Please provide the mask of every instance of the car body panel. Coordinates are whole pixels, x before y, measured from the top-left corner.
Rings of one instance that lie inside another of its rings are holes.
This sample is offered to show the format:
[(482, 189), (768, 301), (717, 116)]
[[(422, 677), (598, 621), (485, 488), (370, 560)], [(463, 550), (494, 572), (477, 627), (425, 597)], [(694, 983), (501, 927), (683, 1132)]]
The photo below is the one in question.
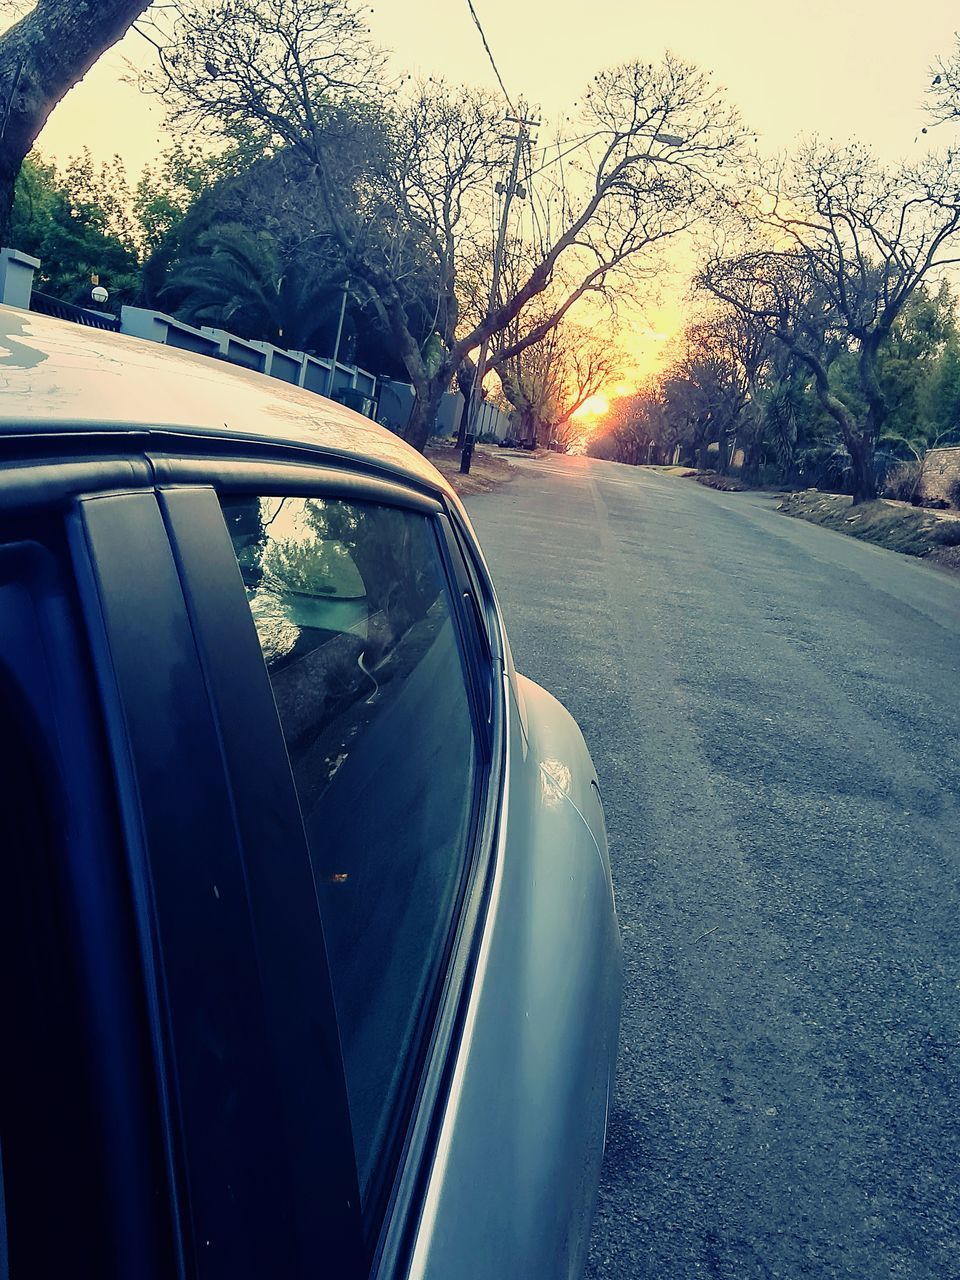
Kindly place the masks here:
[(510, 720), (505, 811), (491, 901), (469, 1010), (410, 1275), (418, 1280), (457, 1276), (467, 1280), (492, 1280), (505, 1276), (576, 1277), (582, 1273), (595, 1199), (618, 1030), (622, 961), (601, 812), (595, 811), (590, 829), (575, 800), (589, 807), (594, 770), (578, 727), (557, 701), (529, 680), (522, 683), (530, 734), (526, 741), (513, 688), (507, 680)]
[(374, 465), (447, 494), (450, 488), (437, 470), (419, 453), (387, 429), (325, 397), (203, 355), (174, 350), (149, 341), (86, 328), (9, 307), (0, 307), (0, 436), (26, 432), (116, 430), (135, 431), (166, 430), (205, 437), (259, 440), (302, 446), (369, 466)]
[[(462, 504), (436, 469), (402, 440), (341, 405), (270, 378), (202, 357), (0, 306), (0, 444), (6, 457), (0, 504), (23, 506), (78, 497), (88, 525), (133, 496), (155, 523), (164, 517), (183, 592), (178, 608), (193, 630), (180, 639), (213, 705), (223, 742), (224, 785), (243, 785), (222, 710), (231, 694), (217, 687), (238, 647), (210, 640), (227, 613), (216, 601), (218, 565), (200, 561), (215, 545), (210, 527), (188, 538), (201, 513), (209, 519), (216, 485), (256, 491), (259, 467), (280, 494), (289, 481), (300, 493), (312, 476), (334, 476), (333, 485), (386, 483), (370, 500), (409, 501), (441, 521), (446, 510), (480, 586), (502, 713), (497, 731), (504, 742), (501, 793), (489, 800), (491, 837), (477, 856), (475, 907), (462, 948), (465, 959), (438, 1019), (452, 1029), (424, 1073), (425, 1092), (412, 1123), (430, 1136), (398, 1173), (396, 1201), (404, 1220), (385, 1224), (402, 1242), (376, 1265), (376, 1276), (429, 1278), (576, 1277), (582, 1273), (597, 1188), (618, 1034), (622, 963), (602, 809), (593, 763), (576, 722), (554, 697), (516, 673), (489, 573)], [(138, 566), (123, 566), (131, 576), (130, 590), (116, 594), (115, 609), (134, 599)], [(235, 604), (244, 599), (229, 547), (219, 558), (230, 567)], [(255, 825), (238, 804), (238, 836)], [(235, 728), (235, 738), (258, 736), (253, 725)], [(142, 620), (118, 618), (135, 630)]]

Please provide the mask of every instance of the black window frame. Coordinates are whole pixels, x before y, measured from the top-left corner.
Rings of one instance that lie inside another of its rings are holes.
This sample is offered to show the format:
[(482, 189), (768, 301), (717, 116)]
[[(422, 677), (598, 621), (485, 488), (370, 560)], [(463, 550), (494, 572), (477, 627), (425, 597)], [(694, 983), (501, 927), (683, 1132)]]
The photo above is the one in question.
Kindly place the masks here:
[[(185, 1275), (225, 1277), (268, 1258), (290, 1276), (312, 1275), (321, 1257), (347, 1280), (364, 1274), (355, 1179), (339, 1048), (320, 920), (309, 913), (312, 880), (301, 825), (278, 820), (296, 809), (285, 754), (251, 739), (244, 715), (274, 709), (255, 636), (245, 655), (228, 628), (226, 645), (212, 663), (191, 593), (205, 566), (215, 572), (217, 557), (203, 553), (185, 577), (181, 539), (171, 537), (171, 508), (178, 496), (145, 490), (88, 495), (78, 500), (73, 528), (77, 560), (88, 568), (87, 612), (90, 630), (99, 634), (97, 665), (103, 701), (112, 709), (112, 747), (117, 774), (125, 776), (125, 833), (131, 867), (141, 883), (140, 933), (146, 971), (156, 1004), (155, 1051), (164, 1092)], [(299, 875), (301, 887), (278, 902), (268, 891), (249, 895), (246, 886), (273, 852), (270, 840), (281, 843), (286, 873)], [(315, 978), (307, 1001), (302, 982), (287, 981), (288, 1001), (263, 998), (307, 945)], [(204, 540), (211, 522), (193, 519), (200, 492), (194, 486), (180, 496), (179, 533)], [(216, 677), (234, 661), (253, 674), (247, 699), (226, 696)], [(257, 823), (257, 801), (265, 787), (272, 794), (266, 807), (276, 818), (267, 837)], [(299, 1129), (293, 1111), (301, 1097), (324, 1099)], [(205, 963), (199, 951), (211, 947), (249, 973), (244, 981), (224, 962)], [(221, 540), (220, 569), (236, 563), (216, 502)], [(217, 1060), (229, 1064), (240, 1093), (216, 1084)], [(173, 745), (153, 740), (171, 719), (179, 722)], [(205, 1238), (210, 1220), (222, 1225), (221, 1240)], [(234, 1114), (207, 1115), (202, 1100), (205, 1087), (212, 1113), (225, 1106)], [(277, 1063), (299, 1064), (292, 1081)], [(184, 929), (181, 900), (195, 926)], [(230, 608), (230, 590), (212, 604)], [(257, 768), (249, 771), (249, 754), (256, 747)]]
[[(44, 468), (39, 468), (28, 485), (13, 494), (0, 490), (0, 574), (5, 582), (19, 583), (30, 600), (36, 636), (33, 662), (45, 672), (31, 694), (23, 685), (19, 694), (44, 742), (45, 757), (62, 831), (55, 860), (45, 873), (55, 878), (47, 888), (59, 902), (63, 942), (71, 967), (67, 985), (76, 1023), (70, 1035), (80, 1068), (64, 1088), (83, 1098), (87, 1138), (99, 1153), (84, 1164), (82, 1150), (60, 1150), (60, 1157), (72, 1174), (71, 1196), (99, 1226), (110, 1260), (98, 1267), (104, 1275), (126, 1275), (146, 1280), (179, 1273), (149, 1033), (149, 1015), (144, 1001), (114, 781), (109, 764), (106, 727), (99, 702), (69, 538), (66, 503), (44, 492)], [(93, 1264), (76, 1253), (81, 1241), (56, 1221), (56, 1204), (48, 1204), (48, 1247), (63, 1249), (62, 1271)]]
[[(326, 474), (312, 482), (304, 493), (291, 493), (287, 487), (280, 493), (243, 489), (244, 497), (321, 498), (359, 505), (376, 505), (427, 517), (428, 534), (436, 554), (453, 625), (476, 754), (470, 801), (469, 828), (463, 844), (461, 869), (450, 911), (450, 920), (442, 952), (436, 956), (431, 967), (429, 1004), (424, 1019), (429, 1029), (436, 1021), (440, 996), (449, 964), (450, 953), (474, 865), (484, 797), (488, 786), (491, 749), (489, 711), (483, 703), (476, 666), (477, 644), (473, 617), (461, 598), (462, 574), (450, 557), (449, 528), (444, 511), (436, 504), (427, 505), (416, 497), (409, 503), (402, 489), (366, 486), (360, 493), (352, 483), (343, 494), (341, 477)], [(374, 1180), (363, 1209), (364, 1230), (370, 1257), (374, 1252), (395, 1181), (424, 1071), (431, 1036), (425, 1033), (417, 1038), (415, 1053), (409, 1064), (401, 1114), (396, 1117), (392, 1134), (384, 1150), (381, 1167)]]
[[(454, 529), (450, 510), (438, 495), (397, 478), (353, 470), (337, 462), (279, 460), (244, 457), (240, 450), (235, 457), (152, 455), (161, 501), (169, 504), (174, 495), (208, 490), (218, 503), (221, 493), (263, 497), (319, 497), (378, 503), (429, 515), (446, 580), (473, 720), (478, 754), (471, 830), (458, 897), (430, 1011), (429, 1028), (419, 1047), (411, 1093), (404, 1111), (404, 1123), (375, 1212), (364, 1217), (364, 1260), (379, 1276), (400, 1273), (412, 1245), (418, 1213), (418, 1200), (425, 1187), (469, 992), (469, 979), (475, 966), (492, 873), (500, 802), (507, 708), (502, 655), (477, 637), (477, 619), (461, 588), (476, 589)], [(193, 556), (177, 553), (188, 596), (191, 592)], [(235, 556), (234, 584), (248, 614), (250, 634), (256, 634)], [(487, 707), (480, 692), (485, 675), (490, 675), (492, 693)], [(176, 521), (167, 519), (174, 547), (178, 542)], [(487, 660), (492, 671), (478, 673), (477, 662)], [(484, 591), (484, 615), (489, 607), (488, 593)], [(282, 729), (277, 717), (276, 731), (282, 742)]]

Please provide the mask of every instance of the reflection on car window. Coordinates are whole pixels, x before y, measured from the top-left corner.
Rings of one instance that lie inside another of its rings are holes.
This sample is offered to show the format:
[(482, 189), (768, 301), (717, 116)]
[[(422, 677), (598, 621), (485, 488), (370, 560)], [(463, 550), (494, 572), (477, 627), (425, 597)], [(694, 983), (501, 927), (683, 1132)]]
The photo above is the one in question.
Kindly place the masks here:
[(473, 804), (475, 743), (462, 663), (434, 531), (427, 517), (393, 508), (330, 499), (225, 497), (223, 505), (274, 691), (295, 778), (318, 887), (340, 1025), (362, 1195), (372, 1200), (386, 1151), (405, 1115), (404, 1104), (462, 880)]

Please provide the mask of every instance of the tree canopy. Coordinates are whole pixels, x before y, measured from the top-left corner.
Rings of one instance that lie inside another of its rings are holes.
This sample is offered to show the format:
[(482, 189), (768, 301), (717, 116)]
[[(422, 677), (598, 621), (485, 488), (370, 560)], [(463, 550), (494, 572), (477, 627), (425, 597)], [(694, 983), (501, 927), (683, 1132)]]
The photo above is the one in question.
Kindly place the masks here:
[(139, 15), (148, 7), (150, 0), (37, 0), (36, 4), (0, 36), (0, 101), (3, 105), (3, 123), (0, 132), (0, 244), (8, 243), (16, 178), (25, 159), (54, 107), (93, 65), (102, 53), (119, 40)]
[[(704, 73), (668, 55), (661, 64), (628, 63), (597, 75), (574, 112), (581, 136), (576, 159), (543, 179), (542, 213), (527, 271), (511, 293), (486, 306), (490, 261), (476, 262), (476, 244), (489, 243), (489, 196), (498, 171), (504, 173), (510, 152), (500, 106), (488, 94), (435, 81), (398, 88), (384, 83), (382, 55), (371, 42), (360, 7), (349, 0), (272, 0), (268, 10), (256, 0), (183, 0), (159, 10), (149, 29), (160, 59), (153, 83), (180, 120), (226, 138), (253, 137), (266, 149), (290, 151), (305, 163), (304, 187), (324, 214), (326, 235), (336, 244), (351, 279), (367, 296), (418, 394), (407, 437), (422, 447), (441, 395), (472, 350), (503, 329), (533, 301), (554, 288), (550, 312), (519, 341), (532, 346), (588, 292), (629, 286), (655, 247), (687, 230), (713, 202), (724, 158), (736, 152), (743, 133), (736, 115)], [(420, 264), (427, 264), (441, 359), (429, 368), (415, 315), (411, 317), (409, 280)]]
[(134, 302), (140, 291), (140, 268), (132, 225), (128, 213), (128, 196), (122, 165), (117, 162), (96, 171), (87, 152), (70, 163), (63, 173), (37, 155), (26, 158), (17, 179), (15, 199), (11, 215), (11, 238), (16, 246), (40, 259), (39, 287), (48, 292), (73, 303), (89, 304), (92, 279), (97, 276), (108, 286), (113, 303)]

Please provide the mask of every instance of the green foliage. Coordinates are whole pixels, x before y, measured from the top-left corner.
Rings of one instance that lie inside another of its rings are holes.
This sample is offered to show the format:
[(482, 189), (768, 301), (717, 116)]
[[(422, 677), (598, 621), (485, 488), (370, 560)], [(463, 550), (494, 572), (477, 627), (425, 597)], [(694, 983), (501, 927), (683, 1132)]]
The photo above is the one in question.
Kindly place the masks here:
[(960, 340), (955, 332), (948, 339), (929, 382), (926, 409), (933, 436), (944, 441), (960, 441)]
[(756, 389), (755, 393), (759, 415), (754, 451), (766, 482), (817, 484), (830, 469), (835, 452), (834, 430), (816, 400), (807, 371), (792, 360), (782, 360), (771, 365), (766, 378)]
[[(916, 488), (911, 467), (932, 445), (960, 441), (960, 346), (954, 297), (946, 283), (934, 290), (920, 285), (909, 299), (877, 351), (876, 374), (885, 408), (873, 462), (878, 481), (889, 471), (888, 493), (908, 500)], [(849, 491), (853, 477), (851, 462), (836, 422), (825, 409), (807, 365), (787, 350), (773, 347), (759, 366), (749, 388), (749, 401), (738, 426), (738, 442), (744, 450), (744, 479)], [(856, 344), (825, 326), (817, 342), (811, 328), (804, 336), (826, 372), (830, 391), (857, 424), (867, 421), (870, 413)]]
[(886, 434), (912, 442), (929, 443), (939, 432), (930, 410), (942, 358), (948, 343), (956, 344), (957, 339), (953, 299), (945, 283), (935, 294), (921, 287), (911, 298), (896, 322), (888, 340), (881, 349), (878, 365), (880, 384), (890, 410), (884, 429)]
[[(921, 285), (908, 301), (878, 353), (876, 376), (888, 411), (878, 443), (881, 457), (896, 463), (910, 460), (934, 443), (952, 425), (960, 421), (960, 361), (954, 299), (946, 283), (933, 292)], [(841, 350), (830, 366), (830, 389), (859, 421), (868, 413), (855, 352), (849, 348)]]
[(440, 367), (444, 354), (444, 348), (443, 341), (440, 335), (434, 331), (428, 337), (421, 350), (424, 367), (430, 377), (434, 375)]
[[(351, 275), (344, 257), (329, 229), (319, 197), (314, 169), (289, 150), (270, 155), (237, 151), (217, 157), (217, 176), (188, 204), (182, 187), (172, 190), (170, 203), (187, 212), (166, 231), (159, 230), (157, 246), (150, 252), (144, 266), (144, 295), (146, 303), (190, 317), (181, 308), (188, 283), (183, 264), (209, 255), (211, 244), (225, 225), (243, 229), (256, 239), (265, 235), (272, 244), (278, 273), (296, 278), (317, 313), (317, 326), (309, 338), (297, 337), (308, 348), (329, 356), (332, 351), (344, 281)], [(348, 296), (340, 352), (341, 358), (385, 376), (406, 378), (405, 369), (368, 289), (353, 277)], [(436, 322), (434, 291), (427, 257), (417, 257), (416, 245), (404, 248), (408, 268), (402, 284), (406, 312), (419, 345), (428, 343)], [(192, 168), (187, 175), (201, 187), (209, 176)], [(154, 209), (163, 216), (165, 203), (158, 199)], [(269, 337), (265, 331), (251, 336)]]
[(143, 175), (132, 191), (121, 158), (96, 166), (87, 148), (61, 170), (34, 152), (25, 160), (17, 181), (11, 232), (12, 243), (41, 260), (38, 287), (68, 301), (88, 305), (93, 275), (108, 289), (112, 310), (125, 303), (153, 301), (157, 280), (161, 285), (187, 216), (200, 197), (221, 182), (247, 170), (257, 157), (254, 151), (237, 146), (213, 155), (194, 142), (173, 145)]
[(41, 259), (38, 288), (72, 303), (89, 304), (93, 275), (109, 290), (111, 308), (136, 300), (139, 293), (139, 265), (128, 207), (128, 191), (125, 173), (119, 159), (96, 170), (88, 152), (70, 162), (63, 173), (34, 153), (26, 159), (17, 179), (11, 226), (11, 241), (18, 248)]
[(191, 323), (222, 327), (244, 338), (267, 339), (280, 345), (309, 351), (315, 349), (318, 337), (329, 325), (334, 295), (320, 296), (325, 283), (300, 262), (282, 258), (276, 240), (266, 232), (255, 233), (237, 224), (224, 224), (199, 234), (194, 253), (178, 263), (160, 297)]
[(259, 157), (260, 152), (251, 145), (236, 145), (217, 153), (211, 153), (195, 141), (187, 140), (166, 150), (154, 164), (146, 167), (133, 193), (132, 208), (136, 220), (138, 243), (143, 256), (148, 257), (176, 236), (191, 209), (199, 198), (222, 182), (246, 172)]

